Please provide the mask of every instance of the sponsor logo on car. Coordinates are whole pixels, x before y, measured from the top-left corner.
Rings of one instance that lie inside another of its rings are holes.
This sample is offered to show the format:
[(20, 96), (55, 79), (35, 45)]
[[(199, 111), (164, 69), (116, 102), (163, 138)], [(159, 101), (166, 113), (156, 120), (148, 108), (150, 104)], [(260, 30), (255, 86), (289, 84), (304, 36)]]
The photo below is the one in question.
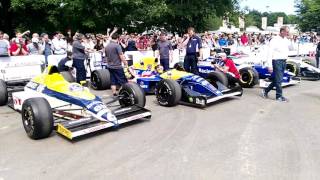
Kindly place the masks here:
[(202, 73), (207, 74), (214, 71), (215, 70), (209, 69), (207, 69), (199, 68), (199, 72)]

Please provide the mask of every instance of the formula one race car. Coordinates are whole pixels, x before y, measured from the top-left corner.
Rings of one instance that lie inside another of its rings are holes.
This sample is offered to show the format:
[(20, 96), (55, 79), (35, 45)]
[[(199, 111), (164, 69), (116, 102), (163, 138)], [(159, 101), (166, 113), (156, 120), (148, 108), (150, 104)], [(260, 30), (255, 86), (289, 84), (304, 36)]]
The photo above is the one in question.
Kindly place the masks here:
[[(69, 139), (73, 139), (83, 135), (111, 127), (116, 127), (120, 124), (130, 121), (138, 119), (151, 117), (151, 112), (144, 108), (145, 102), (145, 96), (143, 91), (136, 83), (127, 83), (120, 88), (119, 97), (111, 98), (105, 104), (101, 99), (90, 92), (88, 88), (81, 86), (80, 84), (67, 82), (59, 72), (57, 66), (50, 66), (40, 75), (35, 77), (25, 86), (24, 91), (16, 92), (9, 94), (9, 105), (16, 110), (21, 112), (23, 125), (28, 136), (33, 139), (39, 139), (48, 137), (54, 129), (61, 134)], [(110, 105), (117, 101), (121, 104), (114, 109), (109, 109)], [(8, 93), (1, 92), (1, 98), (8, 97)]]
[(162, 73), (160, 72), (158, 63), (156, 59), (152, 57), (146, 57), (142, 59), (141, 63), (135, 64), (133, 66), (133, 72), (129, 73), (135, 78), (133, 80), (139, 84), (145, 91), (147, 93), (155, 93), (158, 103), (163, 106), (173, 106), (179, 103), (184, 104), (190, 105), (194, 105), (200, 107), (204, 107), (210, 103), (217, 101), (224, 98), (235, 96), (242, 96), (243, 91), (241, 87), (239, 86), (228, 87), (227, 83), (228, 81), (226, 77), (223, 73), (218, 72), (214, 72), (210, 74), (208, 80), (196, 75), (183, 71), (179, 68), (167, 71), (168, 72)]
[(287, 71), (288, 71), (296, 75), (296, 76), (300, 76), (302, 79), (307, 80), (320, 80), (320, 69), (313, 66), (310, 61), (306, 61), (290, 58), (287, 61), (286, 67)]
[[(262, 87), (267, 87), (271, 82), (271, 80), (274, 76), (274, 74), (270, 73), (267, 66), (265, 66), (263, 62), (256, 59), (254, 59), (258, 57), (254, 57), (246, 55), (238, 55), (233, 54), (233, 55), (228, 57), (234, 61), (240, 73), (242, 78), (241, 79), (243, 87), (252, 87), (257, 84), (258, 81), (261, 88)], [(295, 74), (292, 73), (286, 70), (283, 77), (282, 86), (286, 86), (293, 85), (300, 83), (300, 78), (296, 77)]]

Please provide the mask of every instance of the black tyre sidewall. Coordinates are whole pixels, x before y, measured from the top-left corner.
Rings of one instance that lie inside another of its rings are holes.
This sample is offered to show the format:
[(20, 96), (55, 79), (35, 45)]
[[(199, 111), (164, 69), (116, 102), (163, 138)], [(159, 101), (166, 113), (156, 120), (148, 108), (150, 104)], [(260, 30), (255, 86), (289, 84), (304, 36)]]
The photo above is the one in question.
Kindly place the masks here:
[(138, 84), (131, 82), (124, 84), (119, 91), (119, 94), (120, 96), (127, 93), (127, 94), (132, 95), (133, 95), (134, 101), (134, 103), (132, 104), (127, 104), (123, 103), (122, 99), (120, 97), (119, 103), (123, 106), (128, 106), (137, 105), (141, 107), (144, 107), (146, 103), (146, 99), (144, 91)]
[(0, 81), (0, 106), (6, 105), (8, 102), (8, 92), (6, 83), (1, 78)]
[[(158, 103), (162, 106), (169, 106), (167, 107), (175, 106), (180, 101), (182, 94), (180, 85), (175, 81), (170, 79), (162, 79), (157, 85), (156, 92), (156, 96)], [(162, 89), (164, 88), (168, 89), (169, 92), (171, 92), (169, 96), (167, 101), (161, 101), (160, 94), (159, 92), (161, 88)]]
[(226, 87), (228, 87), (228, 79), (226, 75), (227, 74), (222, 73), (224, 72), (217, 71), (213, 71), (215, 72), (210, 72), (208, 75), (207, 79), (208, 79), (210, 83), (216, 87), (216, 86), (215, 82), (218, 81)]
[[(54, 126), (52, 110), (47, 100), (43, 98), (32, 98), (24, 101), (22, 108), (21, 115), (22, 113), (22, 122), (25, 130), (28, 136), (32, 139), (40, 139), (44, 138), (49, 137), (51, 133), (53, 130)], [(24, 121), (25, 119), (24, 115), (25, 111), (29, 108), (30, 108), (32, 113), (34, 124), (34, 131), (31, 131), (30, 127), (27, 126)]]
[(91, 77), (91, 87), (96, 90), (105, 90), (110, 88), (111, 84), (111, 82), (110, 73), (108, 69), (100, 69), (92, 72)]
[[(244, 68), (239, 71), (240, 73), (241, 78), (240, 80), (240, 84), (242, 87), (249, 88), (253, 87), (256, 83), (256, 74), (253, 69), (248, 68)], [(245, 73), (248, 74), (249, 78), (249, 80), (248, 81), (244, 81), (242, 78), (242, 77)]]

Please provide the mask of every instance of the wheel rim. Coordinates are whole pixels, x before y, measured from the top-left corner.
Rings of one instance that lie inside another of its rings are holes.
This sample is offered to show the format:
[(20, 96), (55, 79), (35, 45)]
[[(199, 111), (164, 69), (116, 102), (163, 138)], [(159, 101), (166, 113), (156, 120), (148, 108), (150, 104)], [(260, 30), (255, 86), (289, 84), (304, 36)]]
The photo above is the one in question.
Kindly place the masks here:
[(164, 103), (168, 102), (169, 100), (169, 99), (171, 92), (169, 88), (165, 85), (163, 86), (162, 87), (158, 89), (157, 98), (159, 102)]
[(98, 87), (99, 81), (100, 83), (100, 77), (99, 79), (96, 73), (93, 73), (91, 79), (91, 84), (93, 88), (97, 89)]
[(295, 68), (292, 66), (294, 65), (288, 64), (286, 68), (289, 72), (295, 73)]
[(247, 83), (250, 82), (251, 78), (250, 79), (250, 74), (247, 72), (245, 72), (241, 74), (241, 80), (243, 83)]
[(28, 132), (30, 132), (34, 131), (34, 118), (33, 113), (31, 107), (28, 107), (24, 110), (23, 115), (23, 122), (25, 126), (26, 127)]
[(135, 104), (134, 94), (133, 96), (133, 94), (128, 92), (129, 91), (120, 91), (119, 96), (120, 96), (120, 100), (119, 101), (121, 106), (130, 106)]

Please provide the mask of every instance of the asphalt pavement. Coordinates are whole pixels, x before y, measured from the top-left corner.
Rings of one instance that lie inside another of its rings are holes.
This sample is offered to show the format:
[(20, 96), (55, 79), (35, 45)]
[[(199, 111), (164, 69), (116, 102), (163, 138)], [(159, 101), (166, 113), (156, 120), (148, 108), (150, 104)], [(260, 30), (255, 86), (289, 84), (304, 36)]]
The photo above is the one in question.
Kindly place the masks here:
[[(32, 140), (28, 138), (23, 128), (20, 114), (5, 106), (0, 108), (0, 180), (51, 179), (77, 179), (158, 180), (169, 180), (173, 179), (184, 180), (248, 180), (252, 179), (263, 180), (294, 180), (298, 179), (305, 180), (320, 179), (320, 82), (314, 81), (302, 81), (300, 85), (284, 88), (284, 94), (291, 102), (285, 103), (274, 101), (275, 95), (274, 91), (270, 93), (271, 99), (261, 99), (260, 94), (261, 88), (245, 89), (244, 94), (241, 98), (231, 98), (214, 104), (204, 109), (195, 108), (182, 105), (168, 108), (159, 106), (152, 95), (147, 96), (147, 108), (153, 111), (151, 120), (137, 121), (124, 125), (117, 129), (111, 129), (81, 138), (75, 141), (70, 141), (55, 133), (48, 138), (41, 140)], [(109, 95), (111, 91), (98, 91), (98, 95)]]

